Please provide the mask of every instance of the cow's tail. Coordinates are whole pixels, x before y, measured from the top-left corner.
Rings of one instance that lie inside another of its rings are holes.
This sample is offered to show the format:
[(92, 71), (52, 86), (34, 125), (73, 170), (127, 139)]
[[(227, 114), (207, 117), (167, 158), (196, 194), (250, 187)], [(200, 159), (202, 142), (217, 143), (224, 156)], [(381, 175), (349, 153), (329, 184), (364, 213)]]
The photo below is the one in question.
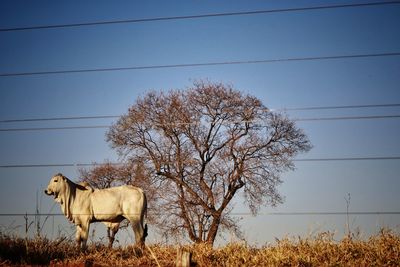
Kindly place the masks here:
[(142, 226), (144, 231), (143, 235), (143, 239), (145, 239), (148, 235), (148, 230), (147, 223), (144, 222), (144, 219), (147, 218), (147, 198), (145, 193), (143, 191), (143, 211), (141, 215), (142, 219), (141, 217)]

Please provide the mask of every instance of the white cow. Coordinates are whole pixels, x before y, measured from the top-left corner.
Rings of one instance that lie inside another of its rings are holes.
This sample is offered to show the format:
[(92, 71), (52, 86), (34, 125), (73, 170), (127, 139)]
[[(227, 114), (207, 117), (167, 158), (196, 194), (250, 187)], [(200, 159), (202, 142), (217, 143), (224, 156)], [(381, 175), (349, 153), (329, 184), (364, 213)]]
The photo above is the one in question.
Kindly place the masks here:
[(147, 203), (146, 196), (142, 189), (132, 186), (121, 186), (98, 190), (90, 187), (74, 183), (60, 173), (52, 177), (44, 194), (53, 195), (56, 202), (60, 203), (62, 211), (67, 218), (77, 226), (76, 239), (79, 247), (85, 249), (89, 231), (89, 225), (93, 222), (103, 222), (109, 226), (117, 226), (125, 218), (129, 220), (132, 226), (135, 236), (136, 243), (143, 247), (147, 233), (147, 225), (144, 224), (144, 220), (147, 210)]

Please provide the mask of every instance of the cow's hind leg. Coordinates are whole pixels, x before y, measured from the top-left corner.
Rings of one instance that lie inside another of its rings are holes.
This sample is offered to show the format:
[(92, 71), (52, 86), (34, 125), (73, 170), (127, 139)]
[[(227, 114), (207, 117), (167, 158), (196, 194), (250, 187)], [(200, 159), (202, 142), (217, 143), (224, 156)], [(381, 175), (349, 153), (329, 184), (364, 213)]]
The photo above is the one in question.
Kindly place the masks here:
[(145, 242), (145, 238), (147, 235), (147, 226), (144, 228), (146, 228), (146, 232), (139, 220), (132, 220), (131, 223), (135, 235), (135, 239), (136, 245), (139, 245), (142, 249), (144, 246)]
[(107, 229), (107, 233), (109, 241), (109, 243), (108, 247), (111, 248), (112, 248), (114, 240), (115, 240), (115, 236), (119, 229), (119, 223), (113, 223), (109, 225)]

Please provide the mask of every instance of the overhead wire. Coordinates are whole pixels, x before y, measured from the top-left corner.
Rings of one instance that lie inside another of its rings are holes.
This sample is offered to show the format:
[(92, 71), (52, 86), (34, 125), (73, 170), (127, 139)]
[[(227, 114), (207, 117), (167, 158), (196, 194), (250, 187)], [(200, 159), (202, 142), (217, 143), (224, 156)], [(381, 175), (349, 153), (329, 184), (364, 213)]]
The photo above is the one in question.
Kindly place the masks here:
[(66, 74), (85, 73), (104, 72), (127, 71), (139, 70), (158, 69), (180, 68), (212, 66), (231, 65), (256, 64), (262, 64), (284, 62), (312, 61), (327, 60), (350, 59), (360, 58), (383, 57), (400, 56), (400, 52), (397, 51), (393, 52), (376, 53), (362, 54), (335, 55), (327, 56), (314, 56), (306, 57), (284, 58), (253, 60), (222, 61), (195, 63), (172, 64), (158, 65), (136, 66), (105, 68), (72, 69), (66, 70), (41, 71), (23, 72), (18, 72), (0, 73), (0, 77), (11, 77), (26, 76), (45, 75)]
[(275, 110), (290, 111), (297, 111), (318, 110), (325, 110), (346, 109), (350, 109), (371, 108), (392, 107), (400, 107), (400, 103), (392, 103), (388, 104), (374, 104), (354, 105), (349, 105), (323, 106), (319, 106), (301, 107), (297, 107), (277, 109)]
[(303, 7), (283, 8), (262, 10), (248, 11), (202, 14), (194, 15), (172, 16), (133, 19), (98, 21), (88, 22), (72, 23), (48, 25), (29, 26), (0, 28), (0, 32), (24, 31), (31, 30), (37, 30), (78, 27), (107, 25), (124, 24), (140, 23), (162, 21), (184, 20), (193, 19), (199, 19), (219, 17), (238, 16), (244, 16), (274, 13), (293, 12), (299, 12), (320, 10), (365, 7), (392, 5), (400, 4), (400, 1), (380, 1), (376, 2), (357, 3), (347, 4), (341, 4)]
[(387, 156), (383, 157), (346, 157), (326, 158), (311, 158), (295, 159), (292, 161), (299, 162), (318, 162), (339, 161), (374, 161), (379, 160), (377, 161), (384, 160), (399, 160), (400, 158), (400, 156)]
[(349, 116), (329, 117), (325, 117), (305, 118), (298, 118), (292, 119), (295, 121), (328, 121), (347, 120), (362, 120), (381, 119), (395, 119), (400, 118), (400, 115), (372, 115), (370, 116)]
[[(58, 163), (50, 164), (52, 163), (42, 164), (18, 164), (0, 165), (0, 168), (40, 168), (61, 167), (86, 167), (106, 165), (110, 164), (115, 166), (124, 164), (123, 163), (113, 162), (108, 162), (106, 163)], [(379, 161), (396, 160), (400, 160), (400, 156), (383, 156), (379, 157), (346, 157), (324, 158), (307, 158), (293, 159), (294, 162), (320, 162), (343, 161)]]
[[(295, 216), (316, 215), (325, 215), (323, 216), (330, 215), (400, 215), (400, 211), (348, 211), (350, 212), (345, 211), (341, 212), (342, 211), (322, 212), (317, 211), (315, 212), (265, 212), (257, 213), (256, 216), (266, 216), (270, 215), (281, 216), (281, 215), (286, 216)], [(62, 213), (0, 213), (0, 217), (8, 217), (29, 216), (66, 216)], [(235, 216), (253, 216), (254, 214), (250, 212), (231, 212), (230, 215)], [(152, 213), (150, 210), (149, 214), (156, 215), (161, 213)], [(76, 214), (79, 215), (88, 215), (86, 214)]]
[[(278, 111), (296, 111), (319, 110), (324, 110), (347, 109), (353, 109), (372, 108), (395, 107), (400, 107), (400, 103), (392, 103), (390, 104), (370, 104), (360, 105), (324, 106), (320, 106), (300, 107), (269, 109), (269, 110), (274, 112)], [(52, 121), (78, 120), (104, 119), (111, 119), (120, 118), (122, 115), (97, 115), (93, 116), (68, 116), (60, 117), (32, 118), (10, 119), (6, 119), (0, 120), (0, 123), (10, 123), (29, 122)], [(307, 118), (303, 119), (307, 121)], [(297, 120), (302, 120), (301, 118)], [(346, 117), (343, 118), (346, 119)]]
[(101, 129), (108, 128), (111, 126), (109, 125), (94, 125), (90, 126), (75, 126), (55, 127), (44, 127), (24, 128), (6, 128), (0, 129), (0, 132), (10, 132), (29, 131), (42, 131), (61, 130), (67, 130), (86, 129)]
[[(61, 130), (65, 130), (88, 129), (103, 129), (108, 128), (112, 125), (84, 125), (80, 126), (73, 126), (51, 127), (43, 127), (21, 128), (0, 128), (0, 132), (11, 132), (32, 131), (42, 131)], [(371, 116), (352, 116), (330, 117), (303, 118), (297, 118), (293, 119), (294, 121), (305, 122), (310, 121), (308, 122), (317, 121), (327, 121), (350, 120), (361, 120), (384, 119), (396, 119), (400, 118), (400, 115), (375, 115)], [(198, 122), (175, 122), (177, 123), (159, 124), (160, 125), (189, 125), (198, 124)], [(238, 122), (226, 122), (225, 125), (237, 123), (242, 123), (247, 121), (237, 121)], [(251, 122), (261, 124), (264, 122), (260, 121), (249, 121), (247, 122)]]
[[(0, 168), (42, 168), (61, 167), (86, 167), (99, 165), (103, 165), (104, 164), (90, 163), (49, 163), (45, 164), (18, 164), (4, 165), (0, 165)], [(108, 164), (115, 165), (119, 165), (122, 163), (106, 163)]]
[(25, 122), (30, 122), (49, 121), (55, 121), (74, 120), (80, 120), (99, 119), (107, 119), (118, 118), (121, 116), (113, 115), (101, 115), (97, 116), (78, 116), (62, 117), (58, 117), (38, 118), (32, 118), (12, 119), (8, 119), (0, 120), (0, 123), (6, 123)]
[[(316, 211), (318, 212), (266, 212), (256, 214), (258, 215), (286, 215), (290, 216), (305, 215), (400, 215), (400, 211), (381, 211), (383, 212), (375, 211), (360, 211), (338, 212), (322, 212)], [(232, 212), (231, 215), (236, 216), (240, 216), (244, 215), (245, 216), (252, 215), (252, 213), (246, 212), (240, 213), (242, 212)]]

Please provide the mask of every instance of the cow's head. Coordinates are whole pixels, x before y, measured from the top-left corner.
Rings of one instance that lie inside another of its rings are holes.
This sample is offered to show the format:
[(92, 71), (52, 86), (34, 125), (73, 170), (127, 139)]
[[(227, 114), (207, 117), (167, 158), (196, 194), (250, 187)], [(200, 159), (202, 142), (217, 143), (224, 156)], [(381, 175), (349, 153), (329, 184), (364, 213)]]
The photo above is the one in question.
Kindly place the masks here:
[(52, 177), (47, 187), (44, 191), (46, 195), (53, 195), (56, 202), (63, 204), (63, 199), (61, 196), (65, 191), (67, 182), (66, 179), (65, 175), (64, 177), (60, 172)]

